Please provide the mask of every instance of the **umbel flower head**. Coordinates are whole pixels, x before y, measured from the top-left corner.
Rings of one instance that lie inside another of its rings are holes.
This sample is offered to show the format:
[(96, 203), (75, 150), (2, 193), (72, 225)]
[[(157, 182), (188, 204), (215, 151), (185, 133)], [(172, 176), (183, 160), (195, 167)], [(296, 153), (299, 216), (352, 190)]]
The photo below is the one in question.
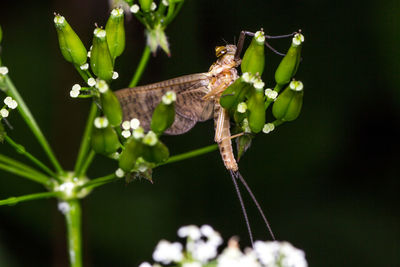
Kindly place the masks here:
[(253, 248), (246, 248), (243, 253), (236, 238), (231, 238), (228, 243), (227, 247), (218, 255), (218, 248), (223, 242), (219, 233), (214, 230), (210, 225), (204, 225), (200, 227), (193, 225), (181, 227), (178, 231), (178, 236), (182, 238), (186, 238), (186, 246), (178, 242), (170, 242), (166, 240), (161, 240), (156, 247), (153, 253), (153, 260), (158, 263), (152, 264), (145, 262), (138, 267), (153, 267), (174, 264), (185, 267), (199, 267), (206, 266), (229, 267), (307, 267), (308, 265), (303, 251), (294, 247), (289, 242), (267, 241), (256, 241)]

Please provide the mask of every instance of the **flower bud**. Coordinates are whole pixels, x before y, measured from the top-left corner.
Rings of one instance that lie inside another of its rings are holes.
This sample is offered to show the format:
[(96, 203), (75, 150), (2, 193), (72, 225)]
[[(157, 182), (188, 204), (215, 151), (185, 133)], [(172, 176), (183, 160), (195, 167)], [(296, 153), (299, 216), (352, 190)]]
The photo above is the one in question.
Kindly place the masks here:
[(106, 31), (100, 28), (96, 28), (94, 31), (93, 44), (91, 51), (90, 63), (93, 73), (102, 80), (109, 81), (112, 79), (113, 73), (113, 64), (107, 42)]
[(130, 137), (125, 144), (125, 148), (124, 149), (120, 155), (119, 160), (119, 167), (126, 172), (129, 172), (135, 167), (136, 161), (142, 154), (143, 152), (143, 147), (144, 147), (141, 141), (142, 140), (135, 139), (134, 137)]
[(139, 2), (141, 9), (145, 12), (149, 12), (151, 10), (151, 6), (153, 2), (152, 0), (139, 0)]
[(154, 28), (146, 31), (147, 37), (147, 44), (154, 55), (156, 52), (158, 47), (161, 47), (168, 56), (170, 56), (169, 44), (164, 29), (161, 25), (162, 24), (157, 24)]
[(124, 18), (124, 14), (122, 8), (117, 8), (112, 10), (109, 18), (106, 25), (106, 29), (107, 41), (111, 57), (114, 61), (116, 57), (120, 56), (124, 50), (125, 46), (125, 39)]
[(279, 120), (286, 121), (292, 121), (296, 119), (299, 115), (302, 107), (303, 97), (303, 84), (299, 81), (292, 81), (289, 85), (278, 97), (274, 103), (272, 108), (272, 112), (275, 118)]
[(263, 88), (254, 88), (252, 93), (248, 100), (247, 105), (249, 112), (248, 118), (249, 126), (252, 132), (257, 133), (261, 131), (265, 123), (266, 118), (265, 114), (264, 103), (265, 97)]
[(304, 41), (304, 36), (298, 32), (293, 38), (291, 46), (279, 65), (275, 73), (275, 79), (277, 84), (282, 85), (289, 83), (292, 78), (296, 73), (300, 62), (301, 56), (301, 48)]
[(245, 98), (249, 93), (250, 92), (252, 87), (250, 83), (249, 85), (248, 80), (241, 78), (236, 79), (227, 89), (225, 89), (220, 99), (220, 103), (222, 107), (228, 110), (231, 110), (235, 108), (239, 103), (243, 102)]
[(174, 103), (176, 99), (176, 94), (172, 91), (168, 91), (162, 98), (162, 100), (155, 109), (153, 113), (151, 123), (151, 127), (152, 131), (156, 133), (158, 135), (160, 135), (173, 124), (175, 117), (175, 112)]
[(87, 50), (78, 36), (71, 27), (63, 16), (55, 15), (54, 21), (58, 37), (60, 49), (63, 56), (67, 61), (72, 63), (77, 66), (80, 66), (86, 63), (87, 57)]
[(259, 73), (260, 77), (262, 75), (264, 68), (265, 61), (264, 50), (264, 45), (265, 39), (264, 32), (262, 31), (257, 31), (254, 36), (249, 47), (247, 49), (244, 55), (243, 59), (241, 63), (241, 69), (243, 73), (248, 72), (252, 74), (254, 74)]
[(146, 161), (156, 163), (161, 163), (165, 161), (169, 158), (169, 151), (167, 147), (160, 141), (159, 140), (153, 145), (146, 145), (144, 146), (144, 150), (143, 157)]
[(115, 131), (111, 126), (108, 126), (104, 128), (100, 128), (94, 127), (92, 131), (91, 144), (93, 150), (97, 153), (107, 155), (111, 154), (117, 151), (117, 150), (120, 146), (120, 144), (117, 133)]
[[(112, 126), (117, 126), (121, 124), (122, 120), (122, 109), (120, 103), (115, 95), (111, 90), (108, 89), (103, 92), (101, 92), (100, 97), (103, 110), (104, 113), (107, 118)], [(101, 82), (100, 80), (98, 84)]]

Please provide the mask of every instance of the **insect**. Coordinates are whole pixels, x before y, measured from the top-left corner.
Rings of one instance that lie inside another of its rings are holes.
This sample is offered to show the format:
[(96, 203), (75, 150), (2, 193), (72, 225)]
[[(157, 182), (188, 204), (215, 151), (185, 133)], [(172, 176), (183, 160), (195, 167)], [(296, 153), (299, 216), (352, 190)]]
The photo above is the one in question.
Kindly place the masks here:
[[(263, 213), (260, 206), (243, 178), (238, 171), (238, 165), (234, 157), (231, 140), (230, 125), (230, 120), (228, 112), (220, 104), (220, 98), (225, 89), (230, 85), (239, 77), (236, 68), (240, 65), (241, 61), (240, 56), (246, 34), (254, 37), (254, 33), (242, 31), (239, 38), (237, 45), (230, 44), (223, 46), (217, 46), (215, 49), (217, 59), (211, 66), (208, 72), (188, 75), (148, 85), (122, 89), (115, 92), (121, 104), (123, 112), (124, 120), (129, 120), (135, 118), (139, 119), (141, 125), (145, 130), (149, 130), (153, 111), (159, 103), (163, 95), (169, 91), (174, 91), (177, 95), (175, 106), (175, 120), (171, 127), (164, 132), (170, 135), (177, 135), (182, 134), (190, 130), (198, 121), (204, 121), (214, 118), (215, 135), (214, 140), (218, 144), (221, 156), (225, 166), (230, 173), (240, 201), (250, 236), (251, 242), (253, 243), (252, 235), (245, 208), (236, 180), (240, 180), (243, 184), (255, 203), (265, 222), (273, 239), (275, 238)], [(284, 36), (292, 36), (292, 34)]]

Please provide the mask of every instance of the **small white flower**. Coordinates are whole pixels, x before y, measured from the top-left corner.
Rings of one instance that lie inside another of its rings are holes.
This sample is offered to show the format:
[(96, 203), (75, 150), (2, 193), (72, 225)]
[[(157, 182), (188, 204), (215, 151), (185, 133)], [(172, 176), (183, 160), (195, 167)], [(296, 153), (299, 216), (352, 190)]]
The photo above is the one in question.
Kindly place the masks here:
[(245, 133), (251, 133), (251, 129), (250, 129), (248, 120), (246, 117), (242, 122), (242, 128)]
[(92, 86), (96, 85), (96, 80), (93, 78), (89, 78), (87, 82), (90, 87), (94, 87)]
[(139, 128), (134, 129), (132, 134), (135, 139), (139, 139), (143, 137), (144, 137), (144, 129), (141, 127), (137, 127)]
[(10, 105), (13, 99), (11, 98), (13, 97), (8, 96), (4, 99), (4, 103), (8, 106)]
[(244, 82), (248, 83), (252, 82), (251, 81), (250, 73), (248, 72), (244, 72), (246, 73), (243, 73), (241, 77)]
[(279, 93), (269, 88), (265, 90), (265, 96), (267, 96), (267, 98), (274, 100), (277, 98), (278, 94)]
[(293, 247), (290, 243), (286, 242), (280, 242), (276, 241), (270, 242), (256, 241), (254, 244), (255, 253), (256, 253), (261, 263), (267, 266), (275, 266), (279, 261), (282, 267), (307, 267), (307, 263), (305, 259), (305, 255), (303, 251)]
[(77, 98), (79, 96), (80, 92), (79, 90), (73, 90), (73, 88), (70, 92), (70, 96), (73, 98)]
[(119, 76), (118, 72), (115, 72), (114, 70), (112, 77), (113, 80), (117, 79)]
[(63, 24), (65, 20), (66, 19), (62, 16), (58, 15), (54, 17), (54, 23), (57, 24)]
[(106, 128), (107, 127), (109, 123), (107, 118), (105, 117), (97, 117), (96, 119), (95, 117), (94, 123), (95, 127), (99, 129), (104, 128)]
[(199, 262), (193, 261), (191, 262), (184, 262), (182, 265), (182, 267), (200, 267), (204, 266)]
[(13, 109), (17, 108), (18, 104), (16, 100), (12, 100), (9, 106), (9, 108)]
[(140, 165), (139, 163), (138, 170), (138, 171), (143, 173), (144, 172), (148, 170), (148, 168), (147, 164), (141, 163)]
[(265, 39), (265, 36), (263, 31), (257, 31), (254, 36), (254, 37), (258, 43), (264, 43)]
[(162, 98), (162, 102), (166, 105), (172, 104), (171, 103), (176, 101), (176, 93), (172, 91), (169, 91), (165, 93)]
[(80, 66), (81, 71), (82, 70), (88, 70), (89, 66), (89, 65), (90, 64), (86, 63)]
[(266, 124), (265, 124), (262, 130), (265, 134), (267, 134), (271, 132), (275, 129), (275, 125), (272, 123), (268, 123)]
[(192, 240), (199, 240), (201, 236), (201, 233), (199, 228), (195, 225), (190, 225), (186, 226), (183, 226), (179, 228), (177, 233), (179, 237), (184, 238), (188, 237), (189, 238)]
[(130, 11), (135, 14), (136, 13), (140, 10), (140, 9), (139, 5), (135, 4), (130, 7)]
[(240, 102), (242, 103), (239, 103), (237, 107), (237, 111), (240, 113), (245, 113), (247, 109), (247, 104), (244, 102)]
[(140, 264), (139, 267), (152, 267), (152, 265), (151, 264), (147, 262), (144, 262)]
[(3, 108), (3, 109), (0, 110), (0, 116), (3, 118), (5, 118), (9, 116), (9, 111), (8, 110)]
[(193, 251), (191, 251), (193, 258), (201, 262), (205, 263), (211, 259), (215, 258), (216, 257), (218, 252), (217, 251), (218, 246), (216, 246), (210, 242), (206, 242), (202, 240), (198, 240), (195, 244), (193, 248)]
[(7, 67), (3, 66), (1, 67), (0, 68), (0, 75), (4, 75), (8, 74), (9, 71)]
[(124, 138), (128, 138), (132, 135), (131, 134), (130, 130), (123, 130), (121, 133), (121, 134)]
[(179, 262), (181, 261), (183, 257), (182, 250), (182, 244), (178, 243), (179, 242), (172, 243), (168, 241), (164, 240), (161, 240), (157, 245), (155, 250), (153, 254), (153, 259), (158, 262), (160, 262), (164, 264), (168, 264), (172, 262)]
[(150, 7), (151, 11), (152, 11), (156, 10), (157, 6), (155, 2), (152, 2)]
[(115, 175), (120, 178), (124, 177), (125, 173), (121, 168), (119, 168), (115, 171)]
[(149, 131), (144, 137), (143, 139), (143, 143), (150, 146), (154, 146), (157, 142), (158, 140), (157, 136), (153, 131)]
[(68, 197), (73, 195), (74, 187), (75, 189), (75, 184), (72, 182), (65, 182), (61, 184), (60, 184), (57, 191), (61, 192), (66, 196)]
[(79, 84), (75, 84), (72, 86), (72, 90), (78, 91), (81, 90), (81, 86)]
[(137, 118), (133, 118), (130, 122), (130, 128), (134, 130), (138, 128), (140, 126), (140, 122)]
[(105, 30), (100, 28), (96, 28), (94, 31), (94, 35), (99, 38), (103, 38), (106, 37), (106, 32)]
[(65, 214), (70, 210), (70, 206), (68, 202), (63, 201), (58, 203), (58, 208), (61, 213)]
[(104, 93), (108, 91), (106, 90), (109, 90), (109, 87), (106, 81), (102, 80), (98, 80), (100, 81), (97, 81), (96, 85), (96, 89), (97, 87), (100, 93)]
[(169, 4), (169, 0), (162, 0), (163, 5), (168, 6)]
[(304, 37), (301, 33), (297, 33), (297, 35), (296, 33), (292, 40), (293, 45), (297, 46), (304, 42)]
[(87, 57), (90, 58), (91, 56), (91, 51), (90, 49), (87, 53)]
[(303, 83), (300, 81), (291, 81), (289, 85), (290, 89), (291, 89), (295, 91), (302, 91), (303, 89)]
[(121, 126), (123, 126), (121, 127), (125, 130), (129, 130), (130, 128), (130, 121), (123, 121)]
[(115, 17), (119, 17), (119, 16), (123, 15), (123, 10), (120, 8), (116, 8), (111, 11), (111, 15)]
[(264, 82), (260, 79), (256, 79), (253, 84), (253, 86), (257, 89), (263, 89), (264, 85), (265, 85)]

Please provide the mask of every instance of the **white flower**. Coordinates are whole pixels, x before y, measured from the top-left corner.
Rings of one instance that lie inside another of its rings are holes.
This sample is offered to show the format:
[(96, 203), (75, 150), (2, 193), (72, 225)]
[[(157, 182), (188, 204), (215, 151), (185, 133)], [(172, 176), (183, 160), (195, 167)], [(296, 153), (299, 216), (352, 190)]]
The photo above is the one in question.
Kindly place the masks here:
[(13, 99), (9, 96), (4, 99), (4, 103), (11, 109), (15, 109), (18, 105), (18, 103)]
[(130, 128), (130, 121), (123, 121), (121, 126), (123, 126), (121, 127), (125, 130), (129, 130)]
[(291, 89), (295, 91), (302, 91), (303, 89), (303, 83), (300, 81), (292, 81), (292, 83), (291, 81), (289, 85), (290, 89)]
[(96, 85), (96, 80), (93, 78), (89, 78), (87, 82), (90, 87), (91, 87), (95, 85)]
[(139, 5), (135, 4), (130, 7), (130, 11), (135, 14), (136, 13), (138, 12), (140, 8)]
[(178, 229), (178, 236), (182, 238), (186, 238), (187, 237), (191, 239), (192, 240), (196, 240), (200, 239), (201, 235), (200, 229), (197, 226), (193, 225), (190, 225), (186, 226), (182, 226), (182, 227)]
[(154, 2), (152, 2), (150, 7), (151, 11), (154, 11), (157, 7), (156, 3)]
[(0, 110), (0, 114), (2, 118), (5, 118), (9, 116), (9, 111), (8, 110), (3, 108), (3, 109)]
[(109, 87), (106, 81), (103, 80), (99, 80), (96, 84), (96, 88), (98, 89), (100, 93), (104, 93), (108, 91), (107, 90), (109, 89)]
[(70, 206), (68, 202), (63, 201), (58, 203), (58, 208), (61, 213), (65, 214), (70, 210)]
[(278, 94), (277, 92), (269, 88), (265, 90), (265, 94), (267, 97), (268, 98), (274, 100), (277, 98)]
[(183, 257), (182, 250), (182, 244), (178, 243), (179, 242), (172, 243), (168, 241), (164, 240), (161, 240), (156, 247), (156, 248), (153, 254), (153, 259), (158, 262), (160, 262), (164, 264), (168, 264), (172, 262), (179, 262), (181, 261)]
[(154, 146), (157, 142), (158, 140), (157, 136), (153, 131), (149, 131), (144, 137), (143, 139), (143, 143), (150, 146)]
[(124, 177), (125, 173), (121, 168), (119, 168), (115, 171), (115, 175), (120, 178)]
[(163, 5), (168, 6), (169, 4), (169, 0), (162, 0)]
[(105, 30), (100, 28), (96, 28), (94, 31), (94, 35), (99, 38), (103, 38), (106, 37), (106, 32)]
[(176, 101), (176, 93), (172, 91), (169, 91), (165, 93), (162, 98), (162, 102), (166, 105), (172, 104), (171, 103)]
[(138, 128), (140, 125), (140, 121), (138, 119), (134, 118), (130, 121), (130, 128), (134, 130)]
[(8, 74), (9, 71), (7, 67), (3, 66), (1, 67), (0, 68), (0, 75), (4, 75)]
[(199, 262), (193, 261), (191, 262), (186, 262), (182, 264), (182, 267), (202, 267), (202, 264)]
[(118, 72), (115, 72), (114, 70), (112, 77), (113, 80), (117, 79), (119, 76)]
[(124, 138), (128, 138), (132, 135), (131, 134), (130, 130), (123, 130), (121, 133), (121, 134)]
[(267, 266), (275, 266), (279, 261), (282, 267), (307, 267), (307, 263), (305, 259), (305, 255), (303, 251), (293, 247), (290, 243), (286, 242), (280, 242), (276, 241), (270, 242), (256, 241), (254, 244), (254, 248), (257, 255), (261, 263)]
[(144, 137), (144, 129), (142, 127), (138, 127), (138, 128), (133, 130), (133, 134), (132, 134), (135, 139), (139, 139), (143, 137)]
[(152, 265), (151, 264), (147, 262), (144, 262), (140, 264), (139, 267), (152, 267)]
[(89, 66), (89, 65), (90, 64), (86, 63), (80, 66), (81, 71), (82, 70), (88, 70)]
[(271, 132), (275, 129), (275, 125), (272, 123), (268, 123), (266, 124), (265, 124), (262, 130), (263, 132), (267, 134)]
[(96, 119), (95, 117), (94, 123), (95, 127), (101, 129), (101, 128), (105, 128), (107, 127), (109, 123), (107, 118), (105, 117), (97, 117)]
[(304, 42), (304, 37), (301, 33), (297, 33), (297, 35), (296, 33), (292, 40), (293, 45), (297, 46)]
[(217, 255), (217, 250), (218, 246), (216, 246), (213, 244), (209, 242), (205, 242), (205, 241), (200, 239), (196, 242), (195, 243), (193, 247), (193, 251), (191, 251), (193, 258), (201, 262), (205, 263), (211, 259), (215, 258)]
[(237, 107), (237, 111), (240, 113), (245, 113), (247, 109), (247, 104), (244, 102), (240, 102), (242, 103), (239, 103)]

